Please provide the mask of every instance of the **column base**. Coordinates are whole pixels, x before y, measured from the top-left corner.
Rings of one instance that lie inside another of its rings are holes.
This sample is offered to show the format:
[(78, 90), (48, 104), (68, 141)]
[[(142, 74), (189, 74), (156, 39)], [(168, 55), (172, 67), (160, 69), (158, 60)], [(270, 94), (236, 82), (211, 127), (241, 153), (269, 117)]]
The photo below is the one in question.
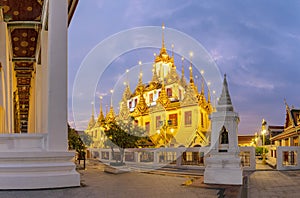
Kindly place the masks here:
[(241, 161), (239, 157), (235, 155), (223, 153), (222, 154), (218, 154), (212, 155), (206, 159), (206, 165), (204, 173), (204, 183), (211, 184), (217, 184), (236, 185), (242, 185), (243, 179), (242, 181), (243, 175), (243, 170), (241, 166)]
[(80, 175), (76, 172), (75, 168), (75, 164), (71, 161), (74, 156), (74, 152), (64, 152), (42, 151), (36, 151), (32, 152), (28, 151), (20, 152), (13, 152), (0, 152), (0, 189), (35, 189), (56, 188), (73, 187), (80, 186)]

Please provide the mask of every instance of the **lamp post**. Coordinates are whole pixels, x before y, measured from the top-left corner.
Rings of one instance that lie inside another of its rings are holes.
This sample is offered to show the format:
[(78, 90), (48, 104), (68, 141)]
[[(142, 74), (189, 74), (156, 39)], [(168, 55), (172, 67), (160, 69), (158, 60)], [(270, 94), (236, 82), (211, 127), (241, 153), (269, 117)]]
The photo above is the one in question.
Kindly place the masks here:
[(266, 122), (263, 118), (262, 123), (262, 129), (261, 133), (263, 137), (262, 146), (263, 146), (262, 150), (263, 148), (262, 159), (262, 164), (266, 164), (266, 159), (265, 154), (266, 156), (265, 147), (265, 141), (266, 127)]

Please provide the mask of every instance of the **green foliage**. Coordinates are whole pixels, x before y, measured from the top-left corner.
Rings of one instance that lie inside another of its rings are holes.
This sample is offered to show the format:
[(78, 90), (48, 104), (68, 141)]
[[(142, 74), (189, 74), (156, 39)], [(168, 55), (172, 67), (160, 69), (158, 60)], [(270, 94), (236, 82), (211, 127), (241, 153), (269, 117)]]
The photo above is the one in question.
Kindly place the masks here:
[[(255, 150), (256, 155), (260, 155), (260, 157), (263, 153), (263, 148), (265, 147), (256, 147)], [(268, 153), (268, 149), (266, 147), (265, 149), (265, 153)]]
[(113, 122), (107, 123), (106, 127), (104, 131), (106, 135), (109, 139), (105, 142), (105, 145), (111, 147), (112, 151), (115, 144), (118, 146), (121, 154), (121, 163), (123, 163), (124, 149), (127, 148), (137, 148), (139, 140), (141, 139), (145, 132), (143, 129), (133, 124), (133, 123), (131, 119), (125, 121)]
[(85, 133), (84, 133), (80, 135), (80, 139), (83, 141), (84, 145), (89, 146), (93, 143), (93, 139), (92, 138), (89, 134)]
[[(119, 122), (120, 123), (114, 122), (112, 122), (108, 124), (106, 130), (105, 128), (105, 133), (107, 137), (108, 137), (110, 141), (119, 147), (124, 149), (125, 148), (133, 148), (137, 147), (137, 142), (140, 138), (140, 136), (138, 136), (141, 131), (134, 127), (129, 123)], [(111, 144), (108, 140), (107, 143), (107, 144)]]
[(72, 128), (68, 125), (68, 144), (69, 150), (76, 150), (80, 155), (84, 155), (85, 153), (85, 151), (84, 151), (86, 147), (85, 146), (79, 135), (76, 130)]

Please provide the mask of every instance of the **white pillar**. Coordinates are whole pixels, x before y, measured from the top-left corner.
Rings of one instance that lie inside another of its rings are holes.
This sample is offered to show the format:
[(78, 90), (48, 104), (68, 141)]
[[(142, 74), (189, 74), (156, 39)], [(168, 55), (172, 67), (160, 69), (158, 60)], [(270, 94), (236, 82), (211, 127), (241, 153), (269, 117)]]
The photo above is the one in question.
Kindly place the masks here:
[(48, 81), (48, 121), (47, 125), (48, 139), (48, 150), (56, 150), (58, 151), (67, 150), (67, 22), (68, 16), (67, 12), (68, 2), (67, 0), (49, 0), (49, 16), (48, 20), (49, 24), (48, 35)]
[(40, 34), (41, 38), (41, 65), (36, 66), (36, 72), (37, 98), (37, 115), (38, 113), (37, 122), (37, 132), (40, 133), (47, 133), (48, 129), (47, 127), (48, 117), (48, 64), (48, 31), (42, 30)]

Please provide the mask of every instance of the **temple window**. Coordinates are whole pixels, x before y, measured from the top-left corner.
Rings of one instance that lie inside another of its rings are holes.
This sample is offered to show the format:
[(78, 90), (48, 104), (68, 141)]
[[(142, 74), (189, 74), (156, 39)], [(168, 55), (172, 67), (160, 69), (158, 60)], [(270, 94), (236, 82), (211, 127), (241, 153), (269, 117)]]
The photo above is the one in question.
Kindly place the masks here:
[(152, 103), (153, 101), (153, 93), (150, 93), (149, 96), (149, 102)]
[(177, 114), (170, 114), (169, 116), (169, 120), (171, 120), (172, 121), (172, 125), (175, 126), (177, 126), (178, 125), (177, 120)]
[(193, 125), (192, 124), (192, 111), (186, 111), (184, 117), (186, 127), (187, 126)]
[(172, 97), (172, 88), (167, 88), (167, 95), (168, 97)]
[(132, 101), (130, 101), (129, 104), (129, 108), (132, 108)]
[(138, 101), (137, 98), (135, 98), (134, 103), (134, 108), (136, 106)]
[(150, 122), (146, 122), (145, 125), (145, 129), (148, 134), (150, 131)]
[(159, 129), (160, 127), (161, 116), (156, 116), (156, 129)]
[(202, 111), (200, 115), (201, 123), (201, 127), (204, 128), (204, 121), (203, 114)]

